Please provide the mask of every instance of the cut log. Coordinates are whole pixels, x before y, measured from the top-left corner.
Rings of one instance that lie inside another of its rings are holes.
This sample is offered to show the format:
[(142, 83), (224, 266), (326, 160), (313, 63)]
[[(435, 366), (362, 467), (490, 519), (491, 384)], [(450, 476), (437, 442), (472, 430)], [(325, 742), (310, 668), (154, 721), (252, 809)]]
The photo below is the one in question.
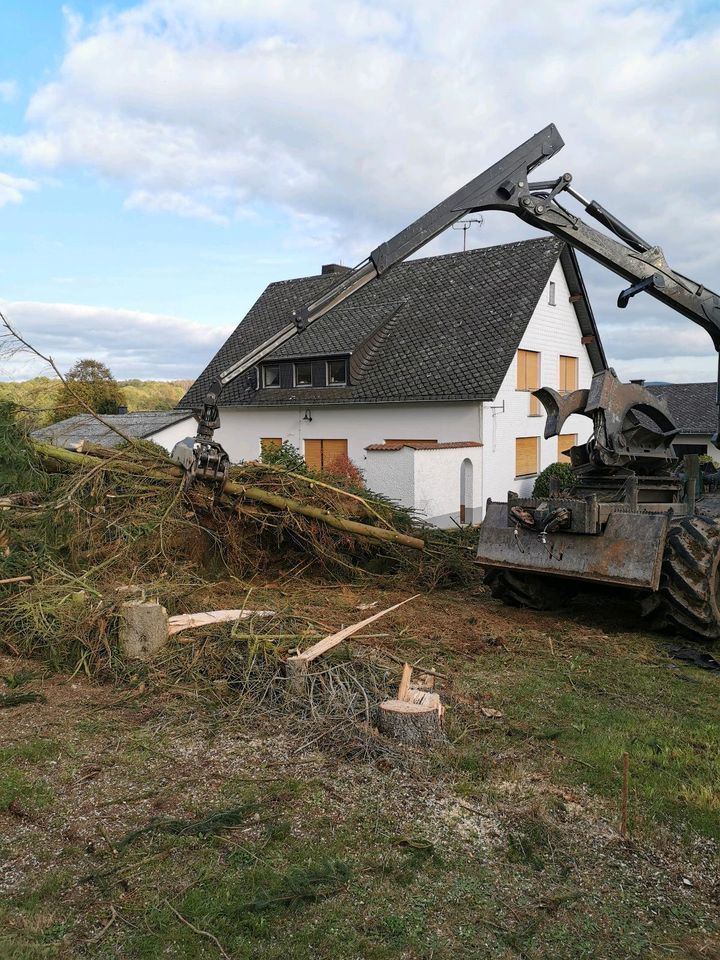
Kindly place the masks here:
[[(418, 550), (424, 550), (425, 542), (421, 539), (391, 529), (387, 529), (339, 517), (326, 510), (252, 486), (228, 480), (224, 487), (224, 494), (263, 503), (280, 510), (284, 510), (314, 519), (342, 532), (361, 537), (395, 543)], [(154, 480), (168, 481), (185, 476), (185, 472), (178, 466), (167, 464), (158, 469), (150, 469), (145, 465), (120, 458), (116, 459), (78, 453), (37, 441), (32, 441), (35, 450), (41, 458), (75, 467), (101, 467), (112, 473), (126, 473)]]
[(422, 746), (436, 744), (444, 740), (441, 706), (436, 694), (425, 694), (430, 698), (437, 698), (437, 702), (433, 699), (428, 702), (414, 703), (401, 700), (389, 700), (382, 702), (379, 706), (378, 726), (381, 732), (387, 736), (413, 746)]

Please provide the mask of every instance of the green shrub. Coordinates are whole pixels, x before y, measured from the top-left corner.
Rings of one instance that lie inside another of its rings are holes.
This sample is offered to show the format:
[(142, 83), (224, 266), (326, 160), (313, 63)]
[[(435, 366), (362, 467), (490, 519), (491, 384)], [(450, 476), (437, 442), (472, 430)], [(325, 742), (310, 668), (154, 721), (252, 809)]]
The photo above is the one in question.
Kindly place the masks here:
[(536, 498), (544, 498), (549, 496), (550, 490), (550, 477), (557, 477), (560, 481), (560, 487), (561, 491), (567, 491), (575, 484), (576, 480), (575, 475), (569, 463), (555, 462), (544, 469), (537, 477), (533, 489), (532, 496)]
[(280, 446), (269, 444), (263, 446), (261, 454), (261, 462), (283, 467), (289, 471), (297, 473), (306, 474), (308, 471), (304, 458), (296, 447), (287, 441), (283, 441)]

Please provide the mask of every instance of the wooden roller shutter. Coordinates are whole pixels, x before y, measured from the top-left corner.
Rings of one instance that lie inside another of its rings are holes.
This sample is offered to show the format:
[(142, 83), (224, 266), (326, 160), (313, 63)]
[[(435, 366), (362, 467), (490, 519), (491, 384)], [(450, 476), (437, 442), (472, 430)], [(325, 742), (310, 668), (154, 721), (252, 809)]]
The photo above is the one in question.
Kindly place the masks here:
[(330, 439), (322, 441), (322, 469), (326, 471), (340, 456), (347, 456), (347, 451), (348, 447), (346, 439)]
[(305, 440), (304, 451), (305, 462), (310, 469), (318, 472), (322, 470), (322, 440)]
[(267, 449), (278, 448), (282, 446), (282, 438), (260, 438), (260, 443), (261, 453), (264, 453)]
[(559, 359), (560, 363), (559, 389), (561, 393), (570, 393), (577, 389), (578, 383), (578, 359), (575, 357), (561, 355)]
[(558, 443), (557, 458), (558, 462), (570, 463), (570, 457), (563, 452), (568, 450), (577, 444), (577, 434), (562, 434), (558, 436)]
[(305, 460), (308, 467), (318, 472), (326, 469), (340, 456), (347, 456), (347, 439), (328, 439), (316, 440), (305, 440)]
[(522, 437), (516, 439), (516, 464), (515, 473), (516, 477), (531, 476), (537, 474), (538, 470), (539, 450), (539, 437)]
[[(534, 351), (518, 350), (517, 357), (517, 389), (529, 392), (540, 388), (540, 353)], [(532, 395), (529, 402), (529, 413), (532, 417), (540, 414), (540, 402)]]

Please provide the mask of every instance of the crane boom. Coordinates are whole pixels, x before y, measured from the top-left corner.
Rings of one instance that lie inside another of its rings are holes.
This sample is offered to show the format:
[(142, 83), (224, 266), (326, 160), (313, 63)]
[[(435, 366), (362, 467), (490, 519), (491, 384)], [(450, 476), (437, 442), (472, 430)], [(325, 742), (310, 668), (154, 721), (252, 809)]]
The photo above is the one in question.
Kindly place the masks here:
[[(660, 247), (651, 245), (596, 201), (589, 201), (572, 187), (573, 176), (567, 172), (553, 180), (530, 182), (530, 173), (565, 146), (555, 125), (551, 123), (393, 237), (373, 250), (369, 257), (347, 273), (327, 291), (294, 311), (287, 324), (221, 373), (208, 392), (202, 412), (198, 415), (199, 427), (195, 441), (193, 474), (209, 479), (225, 477), (228, 458), (212, 437), (219, 423), (218, 402), (222, 388), (267, 357), (281, 345), (400, 262), (408, 258), (458, 220), (470, 213), (492, 209), (512, 213), (528, 224), (555, 235), (631, 283), (618, 297), (618, 306), (623, 309), (635, 294), (644, 291), (702, 327), (710, 336), (719, 356), (718, 379), (718, 402), (720, 410), (720, 297), (703, 285), (671, 269)], [(568, 210), (557, 199), (564, 191), (582, 205), (585, 211), (616, 236), (608, 236)], [(224, 456), (225, 469), (216, 467), (217, 452)]]

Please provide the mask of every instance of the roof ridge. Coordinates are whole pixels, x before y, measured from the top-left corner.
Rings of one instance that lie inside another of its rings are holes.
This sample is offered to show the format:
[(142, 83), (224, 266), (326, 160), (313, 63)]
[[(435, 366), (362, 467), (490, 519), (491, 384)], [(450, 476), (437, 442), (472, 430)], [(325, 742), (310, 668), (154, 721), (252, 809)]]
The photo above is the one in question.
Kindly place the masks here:
[[(519, 247), (529, 245), (563, 245), (566, 241), (550, 235), (503, 243), (477, 247), (464, 251), (455, 251), (403, 260), (393, 265), (392, 269), (430, 261), (437, 261), (455, 258), (473, 257), (475, 255), (487, 253), (491, 251)], [(312, 274), (270, 282), (265, 289), (273, 287), (306, 281), (335, 279), (336, 283), (338, 277), (348, 275)], [(329, 282), (328, 287), (333, 286)]]

